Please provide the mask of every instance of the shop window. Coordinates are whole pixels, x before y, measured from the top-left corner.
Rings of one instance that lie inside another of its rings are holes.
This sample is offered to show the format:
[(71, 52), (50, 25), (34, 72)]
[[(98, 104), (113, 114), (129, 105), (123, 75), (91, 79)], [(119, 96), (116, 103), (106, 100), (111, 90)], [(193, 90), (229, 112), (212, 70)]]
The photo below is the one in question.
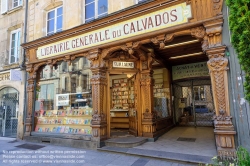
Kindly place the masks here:
[(22, 6), (22, 0), (2, 0), (1, 3), (1, 14), (3, 14), (9, 11), (10, 10), (11, 10), (20, 6)]
[(19, 61), (20, 47), (20, 29), (18, 29), (16, 30), (11, 32), (10, 37), (10, 55), (9, 62), (11, 63), (15, 63)]
[(171, 116), (171, 103), (170, 96), (171, 98), (170, 91), (170, 86), (168, 82), (163, 80), (167, 80), (171, 78), (168, 77), (168, 71), (169, 70), (161, 68), (163, 69), (155, 69), (154, 72), (153, 76), (155, 83), (154, 88), (153, 86), (154, 104), (154, 112), (155, 110), (157, 114), (157, 118), (164, 118), (170, 116)]
[(47, 35), (50, 35), (54, 33), (62, 31), (63, 21), (63, 7), (61, 6), (62, 7), (58, 7), (52, 10), (47, 13)]
[[(92, 74), (90, 68), (83, 63), (84, 57), (75, 59), (70, 65), (67, 63), (62, 62), (58, 62), (55, 67), (51, 68), (54, 70), (49, 71), (50, 66), (46, 66), (40, 71), (45, 73), (47, 69), (48, 72), (54, 71), (58, 71), (51, 77), (45, 77), (38, 80), (38, 84), (36, 89), (35, 120), (35, 132), (54, 133), (59, 134), (65, 133), (70, 134), (91, 135), (92, 131), (90, 124), (92, 116), (92, 95), (91, 90), (90, 79)], [(80, 69), (79, 65), (83, 65)], [(69, 70), (61, 70), (64, 68)]]
[(108, 14), (108, 5), (107, 0), (85, 0), (85, 22), (88, 22), (100, 17), (104, 16)]

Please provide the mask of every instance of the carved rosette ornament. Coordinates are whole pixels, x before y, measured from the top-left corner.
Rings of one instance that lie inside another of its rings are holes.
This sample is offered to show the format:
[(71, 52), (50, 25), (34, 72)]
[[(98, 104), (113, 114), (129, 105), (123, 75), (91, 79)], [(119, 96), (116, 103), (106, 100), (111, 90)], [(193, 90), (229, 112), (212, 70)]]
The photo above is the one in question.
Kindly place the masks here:
[(191, 34), (192, 36), (197, 38), (198, 39), (203, 39), (206, 33), (206, 31), (204, 27), (202, 26), (194, 28), (191, 29)]
[(126, 43), (126, 44), (121, 46), (121, 49), (128, 52), (130, 55), (133, 55), (135, 50), (139, 49), (139, 47), (140, 47), (142, 43), (139, 41), (137, 42), (132, 42)]
[(102, 111), (99, 115), (98, 112), (99, 111), (95, 111), (93, 115), (92, 114), (92, 119), (91, 124), (94, 125), (101, 125), (101, 123), (106, 122), (106, 117), (104, 113)]
[(232, 116), (227, 116), (225, 115), (225, 111), (223, 110), (218, 111), (220, 112), (220, 115), (218, 116), (215, 115), (213, 118), (216, 131), (217, 130), (234, 130), (234, 128), (232, 122)]
[(169, 34), (165, 35), (166, 34), (160, 35), (151, 39), (151, 43), (152, 41), (155, 45), (159, 45), (160, 50), (161, 49), (164, 49), (166, 41), (167, 42), (171, 42), (174, 38), (174, 33)]
[(147, 108), (146, 110), (143, 114), (143, 119), (146, 120), (152, 120), (156, 119), (157, 115), (158, 114), (154, 111), (150, 112), (149, 111)]

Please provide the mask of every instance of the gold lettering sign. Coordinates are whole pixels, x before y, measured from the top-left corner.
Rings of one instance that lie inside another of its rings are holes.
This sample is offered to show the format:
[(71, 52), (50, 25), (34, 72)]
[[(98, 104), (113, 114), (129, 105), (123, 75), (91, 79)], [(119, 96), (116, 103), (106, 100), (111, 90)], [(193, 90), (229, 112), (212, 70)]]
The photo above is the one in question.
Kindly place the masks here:
[(205, 77), (209, 76), (209, 71), (207, 66), (207, 62), (201, 62), (199, 63), (195, 63), (183, 65), (173, 66), (172, 69), (172, 74), (173, 80), (183, 79), (187, 78), (198, 77)]
[(0, 75), (0, 81), (10, 80), (10, 73), (3, 73), (1, 74)]
[(54, 43), (43, 46), (38, 48), (37, 53), (37, 58), (42, 59), (58, 55), (69, 52), (80, 50), (94, 46), (104, 44), (115, 41), (139, 35), (173, 26), (182, 24), (188, 22), (188, 20), (191, 16), (191, 6), (186, 4), (186, 2), (160, 10), (132, 19), (125, 21), (100, 29), (70, 38)]

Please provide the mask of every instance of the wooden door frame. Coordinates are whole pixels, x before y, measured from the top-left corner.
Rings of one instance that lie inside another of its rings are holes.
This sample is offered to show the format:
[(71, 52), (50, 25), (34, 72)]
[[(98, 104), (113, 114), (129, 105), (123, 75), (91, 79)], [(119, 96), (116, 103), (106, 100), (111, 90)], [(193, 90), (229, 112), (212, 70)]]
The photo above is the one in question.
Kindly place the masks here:
[[(107, 100), (107, 104), (108, 102), (107, 107), (107, 138), (111, 138), (110, 134), (111, 134), (110, 113), (110, 108), (111, 110), (110, 105), (111, 100), (110, 93), (111, 93), (110, 86), (110, 74), (115, 74), (119, 75), (128, 74), (133, 74), (137, 75), (138, 73), (139, 72), (135, 69), (133, 70), (129, 69), (131, 70), (125, 70), (127, 69), (122, 70), (112, 69), (113, 70), (108, 70), (107, 73), (107, 95), (106, 93)], [(138, 117), (137, 115), (137, 119), (138, 121)]]

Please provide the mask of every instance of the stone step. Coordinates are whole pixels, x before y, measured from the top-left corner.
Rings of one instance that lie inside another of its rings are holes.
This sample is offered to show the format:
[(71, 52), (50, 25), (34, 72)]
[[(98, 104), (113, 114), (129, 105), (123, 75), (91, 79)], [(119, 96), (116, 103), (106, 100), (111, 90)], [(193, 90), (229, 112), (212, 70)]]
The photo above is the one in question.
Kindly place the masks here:
[(121, 137), (117, 138), (112, 138), (105, 141), (105, 145), (111, 147), (115, 147), (130, 148), (141, 145), (149, 140), (147, 139), (149, 138), (141, 137)]
[(196, 165), (200, 164), (204, 165), (205, 164), (211, 163), (211, 158), (214, 156), (208, 156), (196, 155), (179, 153), (169, 152), (153, 150), (142, 149), (136, 148), (129, 148), (113, 147), (105, 146), (101, 148), (98, 148), (99, 151), (105, 151), (117, 153), (122, 153), (122, 154), (139, 156), (146, 157), (154, 158), (164, 160), (170, 161), (183, 163), (188, 164), (192, 164)]

